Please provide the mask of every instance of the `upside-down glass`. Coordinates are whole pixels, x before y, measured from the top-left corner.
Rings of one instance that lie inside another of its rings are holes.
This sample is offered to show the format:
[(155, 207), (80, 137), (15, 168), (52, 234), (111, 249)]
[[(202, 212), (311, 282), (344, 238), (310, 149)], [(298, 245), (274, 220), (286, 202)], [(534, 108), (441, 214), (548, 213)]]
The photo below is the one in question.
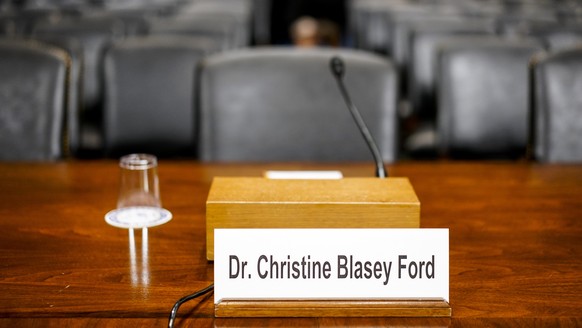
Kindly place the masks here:
[(159, 187), (157, 171), (157, 159), (154, 155), (146, 154), (132, 154), (121, 157), (119, 164), (121, 169), (120, 184), (120, 189), (118, 199), (117, 208), (136, 207), (161, 207)]

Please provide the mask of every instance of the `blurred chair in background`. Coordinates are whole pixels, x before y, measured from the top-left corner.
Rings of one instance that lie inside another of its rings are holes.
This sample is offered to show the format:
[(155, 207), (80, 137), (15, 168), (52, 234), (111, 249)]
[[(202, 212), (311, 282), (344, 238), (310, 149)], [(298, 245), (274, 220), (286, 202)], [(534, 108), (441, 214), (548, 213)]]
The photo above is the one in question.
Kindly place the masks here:
[(80, 147), (87, 156), (99, 156), (102, 150), (103, 82), (103, 55), (105, 50), (113, 40), (125, 38), (126, 34), (123, 22), (117, 18), (107, 17), (93, 17), (89, 18), (68, 18), (52, 22), (42, 22), (33, 27), (32, 38), (58, 40), (76, 40), (81, 44), (82, 52), (81, 84), (79, 118), (80, 126), (79, 139)]
[(198, 116), (195, 111), (197, 64), (207, 54), (217, 50), (219, 46), (213, 40), (206, 38), (167, 36), (162, 37), (151, 36), (142, 38), (129, 39), (114, 43), (106, 54), (105, 63), (105, 78), (106, 84), (104, 114), (104, 148), (107, 156), (118, 157), (124, 154), (142, 152), (155, 154), (160, 157), (196, 157)]
[(438, 51), (441, 44), (448, 41), (471, 36), (494, 36), (495, 26), (492, 20), (456, 18), (451, 20), (444, 21), (440, 19), (428, 19), (409, 24), (408, 28), (409, 38), (409, 50), (410, 57), (407, 64), (408, 84), (406, 88), (409, 106), (401, 106), (400, 113), (404, 127), (402, 131), (405, 151), (413, 158), (435, 158), (437, 154), (435, 142), (435, 131), (437, 110), (436, 97), (436, 66)]
[(438, 48), (441, 43), (455, 38), (461, 36), (473, 36), (494, 35), (494, 25), (492, 21), (488, 20), (465, 19), (465, 20), (438, 21), (430, 20), (421, 21), (410, 27), (409, 54), (410, 55), (409, 62), (408, 97), (411, 101), (412, 111), (421, 121), (428, 121), (433, 123), (436, 117), (435, 86), (435, 66)]
[(253, 4), (250, 0), (202, 0), (191, 2), (186, 4), (174, 15), (164, 17), (160, 19), (152, 19), (150, 22), (150, 34), (162, 34), (166, 35), (177, 34), (192, 36), (210, 36), (219, 39), (223, 41), (223, 50), (228, 50), (250, 46), (252, 29), (251, 22), (251, 12)]
[(437, 140), (440, 152), (446, 156), (476, 158), (520, 158), (525, 156), (528, 136), (529, 110), (528, 64), (531, 57), (542, 48), (538, 43), (529, 40), (473, 39), (446, 42), (442, 46), (438, 63), (438, 79)]
[(534, 146), (536, 158), (544, 162), (582, 162), (582, 47), (577, 47), (538, 57), (533, 62), (533, 118)]
[(63, 130), (66, 104), (66, 86), (68, 82), (68, 68), (70, 60), (64, 51), (38, 42), (17, 40), (0, 40), (0, 160), (17, 161), (52, 161), (60, 159), (64, 156), (64, 132)]
[(213, 20), (217, 22), (222, 22), (233, 26), (233, 38), (234, 42), (233, 46), (237, 48), (249, 46), (251, 41), (252, 26), (254, 3), (250, 0), (199, 0), (190, 3), (182, 7), (176, 16), (179, 17), (203, 18), (204, 16), (208, 20)]
[(536, 38), (542, 42), (548, 51), (558, 51), (580, 45), (582, 45), (582, 22), (575, 24), (544, 24), (534, 25), (532, 24), (524, 34), (534, 38)]
[(352, 45), (357, 48), (383, 54), (392, 55), (391, 48), (390, 49), (392, 34), (392, 18), (391, 11), (394, 6), (394, 3), (382, 0), (352, 0), (347, 2), (347, 37)]
[(37, 41), (49, 44), (53, 46), (58, 47), (67, 52), (70, 58), (70, 82), (68, 83), (67, 94), (66, 128), (67, 132), (67, 143), (69, 155), (82, 157), (81, 130), (81, 114), (80, 110), (82, 106), (80, 102), (82, 70), (83, 66), (83, 47), (77, 39), (58, 36), (45, 36), (36, 38)]
[(410, 67), (412, 60), (411, 47), (412, 34), (416, 26), (426, 26), (430, 24), (438, 25), (439, 24), (455, 24), (455, 22), (463, 23), (467, 21), (466, 18), (454, 12), (442, 12), (437, 8), (437, 12), (432, 12), (423, 7), (419, 8), (415, 7), (407, 7), (396, 10), (394, 9), (390, 12), (391, 30), (391, 35), (389, 47), (390, 51), (388, 54), (392, 57), (395, 63), (398, 67), (402, 82), (400, 88), (402, 96), (408, 96), (409, 90), (408, 90), (410, 74)]
[(391, 162), (396, 160), (397, 130), (396, 106), (397, 80), (395, 69), (389, 61), (369, 53), (345, 49), (321, 48), (255, 48), (210, 56), (203, 62), (201, 88), (201, 141), (200, 158), (205, 161), (355, 161), (372, 160), (372, 156), (345, 104), (329, 66), (330, 57), (338, 55), (345, 61), (345, 82), (353, 101), (360, 110), (378, 144), (385, 160)]
[(237, 48), (237, 42), (235, 34), (236, 26), (236, 22), (227, 17), (222, 16), (222, 19), (214, 19), (214, 18), (197, 14), (183, 15), (175, 17), (151, 20), (150, 25), (150, 35), (182, 36), (201, 37), (213, 38), (221, 42), (221, 50), (225, 51)]

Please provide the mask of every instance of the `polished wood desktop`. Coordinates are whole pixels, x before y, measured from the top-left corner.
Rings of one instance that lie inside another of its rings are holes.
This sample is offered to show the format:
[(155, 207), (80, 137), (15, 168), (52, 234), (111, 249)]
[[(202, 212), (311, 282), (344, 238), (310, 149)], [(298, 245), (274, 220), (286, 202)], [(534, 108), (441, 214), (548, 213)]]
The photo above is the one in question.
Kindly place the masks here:
[[(141, 231), (135, 231), (135, 247), (130, 247), (128, 230), (108, 226), (103, 216), (116, 205), (120, 169), (114, 160), (76, 161), (48, 164), (0, 164), (0, 327), (67, 327), (166, 326), (171, 307), (180, 298), (213, 282), (213, 263), (206, 261), (205, 238), (205, 201), (214, 176), (261, 176), (266, 169), (339, 169), (347, 176), (373, 176), (374, 166), (365, 164), (260, 164), (202, 164), (192, 161), (168, 161), (161, 159), (158, 170), (163, 207), (171, 211), (174, 217), (168, 224), (148, 229), (148, 247), (143, 246)], [(390, 175), (409, 178), (421, 203), (421, 228), (450, 228), (450, 301), (453, 312), (452, 318), (250, 318), (214, 319), (213, 294), (185, 303), (179, 311), (176, 327), (238, 327), (289, 326), (318, 327), (433, 326), (471, 327), (477, 326), (527, 327), (536, 326), (582, 326), (582, 165), (546, 165), (529, 163), (479, 162), (404, 162), (388, 166)]]

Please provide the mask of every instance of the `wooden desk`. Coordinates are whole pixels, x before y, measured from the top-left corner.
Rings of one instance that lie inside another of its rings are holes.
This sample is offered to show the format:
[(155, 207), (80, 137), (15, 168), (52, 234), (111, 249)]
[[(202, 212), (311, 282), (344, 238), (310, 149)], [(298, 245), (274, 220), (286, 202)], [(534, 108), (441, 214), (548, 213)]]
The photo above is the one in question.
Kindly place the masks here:
[[(173, 213), (174, 219), (165, 225), (150, 229), (147, 257), (142, 254), (140, 233), (136, 235), (136, 254), (131, 256), (127, 231), (106, 225), (103, 215), (116, 205), (119, 169), (116, 161), (96, 161), (49, 164), (0, 164), (0, 326), (79, 326), (166, 326), (169, 313), (176, 300), (211, 283), (213, 279), (213, 265), (205, 260), (204, 202), (213, 176), (259, 176), (266, 169), (341, 169), (346, 176), (373, 176), (373, 165), (203, 165), (192, 162), (162, 161), (158, 164), (163, 205)], [(289, 319), (214, 319), (212, 295), (185, 304), (180, 310), (176, 326), (214, 327), (311, 326), (455, 326), (582, 326), (582, 166), (549, 166), (520, 163), (400, 163), (389, 167), (391, 175), (409, 177), (421, 202), (421, 227), (445, 227), (450, 229), (450, 300), (453, 310), (453, 319), (319, 318)]]

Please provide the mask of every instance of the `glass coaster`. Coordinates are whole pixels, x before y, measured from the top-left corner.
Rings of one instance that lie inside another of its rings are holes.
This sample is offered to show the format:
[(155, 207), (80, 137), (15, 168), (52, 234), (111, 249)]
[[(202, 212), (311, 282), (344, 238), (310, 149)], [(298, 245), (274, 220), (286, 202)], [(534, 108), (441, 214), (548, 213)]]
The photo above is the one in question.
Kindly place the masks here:
[(116, 227), (129, 229), (130, 228), (147, 228), (161, 225), (168, 222), (172, 219), (172, 214), (168, 210), (157, 207), (128, 207), (124, 208), (116, 209), (109, 212), (105, 215), (105, 221), (109, 224)]

